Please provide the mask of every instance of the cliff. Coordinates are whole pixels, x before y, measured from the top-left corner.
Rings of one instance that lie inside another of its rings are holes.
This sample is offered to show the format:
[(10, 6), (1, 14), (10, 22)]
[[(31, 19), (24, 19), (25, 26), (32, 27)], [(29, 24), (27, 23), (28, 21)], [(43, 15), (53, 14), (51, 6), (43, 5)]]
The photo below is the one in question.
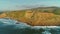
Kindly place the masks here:
[[(55, 25), (60, 25), (60, 15), (58, 13), (59, 13), (60, 10), (58, 10), (58, 12), (56, 14), (57, 8), (54, 8), (54, 7), (53, 8), (52, 7), (48, 7), (46, 8), (46, 7), (45, 8), (35, 8), (36, 9), (18, 10), (18, 11), (5, 12), (5, 16), (4, 17), (8, 17), (12, 19), (15, 19), (19, 21), (21, 21), (30, 25), (32, 25), (32, 26), (55, 26)], [(4, 15), (3, 13), (2, 15)], [(58, 14), (58, 15), (57, 14)]]

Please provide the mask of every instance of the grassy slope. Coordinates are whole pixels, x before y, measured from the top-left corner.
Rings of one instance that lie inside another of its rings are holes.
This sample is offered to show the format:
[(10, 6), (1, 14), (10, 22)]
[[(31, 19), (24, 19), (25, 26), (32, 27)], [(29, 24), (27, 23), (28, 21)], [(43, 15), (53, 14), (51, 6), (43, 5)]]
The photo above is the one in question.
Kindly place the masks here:
[[(35, 25), (47, 25), (45, 26), (50, 25), (48, 26), (53, 25), (60, 25), (60, 15), (55, 15), (58, 14), (60, 11), (59, 11), (56, 13), (57, 10), (54, 11), (56, 12), (50, 12), (50, 14), (48, 10), (48, 12), (46, 11), (47, 12), (43, 12), (33, 9), (34, 10), (30, 9), (32, 10), (28, 10), (28, 13), (27, 10), (15, 11), (10, 12), (6, 13), (6, 17), (11, 17), (9, 18), (15, 19), (19, 21), (26, 22), (28, 24), (37, 26)], [(32, 11), (33, 11), (33, 12), (32, 13)], [(35, 13), (34, 14), (34, 12), (35, 12)]]

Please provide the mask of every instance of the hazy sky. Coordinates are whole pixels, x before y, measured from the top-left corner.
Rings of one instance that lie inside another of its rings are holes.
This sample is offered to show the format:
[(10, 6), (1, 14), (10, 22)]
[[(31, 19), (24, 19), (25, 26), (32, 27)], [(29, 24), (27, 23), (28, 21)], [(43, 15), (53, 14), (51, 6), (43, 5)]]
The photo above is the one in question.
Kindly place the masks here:
[(60, 0), (0, 0), (0, 10), (17, 10), (21, 9), (30, 8), (42, 6), (56, 6), (60, 7)]

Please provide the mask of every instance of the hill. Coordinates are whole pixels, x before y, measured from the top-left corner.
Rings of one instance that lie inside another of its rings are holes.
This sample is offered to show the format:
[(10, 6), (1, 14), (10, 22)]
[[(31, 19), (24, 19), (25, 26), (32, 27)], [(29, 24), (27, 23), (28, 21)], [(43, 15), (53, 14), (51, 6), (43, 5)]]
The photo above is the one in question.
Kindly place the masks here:
[(56, 24), (56, 26), (60, 25), (60, 8), (56, 7), (41, 7), (37, 8), (29, 9), (24, 10), (20, 10), (7, 12), (2, 13), (3, 15), (5, 13), (5, 16), (3, 17), (8, 17), (12, 19), (17, 19), (15, 20), (21, 21), (33, 26), (55, 26)]

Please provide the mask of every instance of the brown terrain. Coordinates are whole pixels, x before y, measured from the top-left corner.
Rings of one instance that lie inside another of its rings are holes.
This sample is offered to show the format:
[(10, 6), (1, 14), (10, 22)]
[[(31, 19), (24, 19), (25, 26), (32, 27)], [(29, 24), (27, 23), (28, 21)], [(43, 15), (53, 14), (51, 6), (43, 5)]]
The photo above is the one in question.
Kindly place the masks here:
[[(53, 13), (53, 12), (55, 8), (43, 8), (41, 9), (42, 8), (39, 9), (35, 10), (37, 9), (29, 10), (30, 9), (26, 10), (22, 10), (9, 12), (4, 13), (0, 14), (0, 18), (8, 17), (12, 19), (16, 19), (17, 20), (28, 24), (34, 26), (59, 26), (60, 24), (60, 15), (57, 15)], [(48, 12), (47, 13), (47, 11), (48, 11)]]
[(6, 13), (2, 13), (4, 14), (0, 14), (0, 18), (2, 18), (6, 17)]

